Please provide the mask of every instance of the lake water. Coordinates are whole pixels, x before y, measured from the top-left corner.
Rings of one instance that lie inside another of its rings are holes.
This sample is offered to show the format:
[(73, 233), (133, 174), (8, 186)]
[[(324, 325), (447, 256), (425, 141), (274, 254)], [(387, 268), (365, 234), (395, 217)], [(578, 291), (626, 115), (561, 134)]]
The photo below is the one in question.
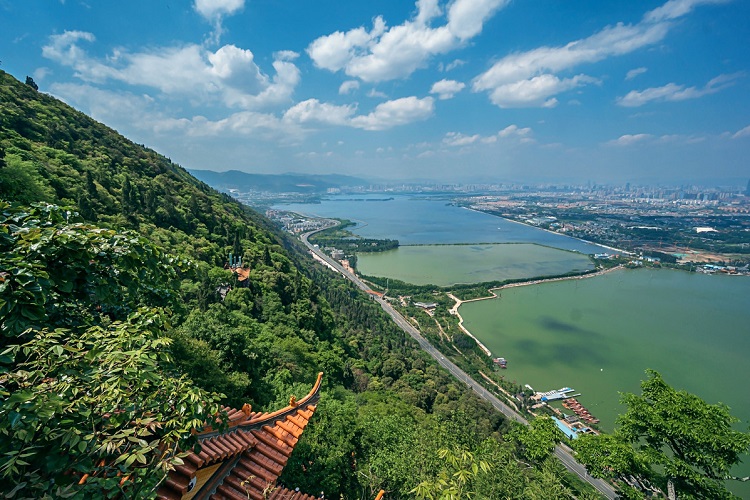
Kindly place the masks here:
[[(590, 254), (603, 252), (602, 247), (486, 214), (451, 205), (448, 200), (429, 196), (380, 195), (334, 196), (325, 199), (319, 204), (294, 204), (278, 205), (273, 208), (314, 216), (348, 219), (358, 223), (355, 233), (367, 238), (396, 239), (403, 245), (426, 244), (473, 243), (532, 243)], [(378, 201), (386, 198), (394, 198), (387, 201)]]
[(612, 428), (614, 418), (623, 411), (618, 402), (618, 391), (636, 392), (647, 368), (656, 369), (671, 385), (696, 393), (708, 401), (725, 403), (747, 422), (750, 418), (750, 311), (750, 281), (744, 277), (709, 276), (678, 271), (641, 269), (615, 271), (598, 277), (503, 289), (499, 299), (467, 303), (459, 309), (466, 327), (496, 355), (509, 359), (506, 378), (531, 385), (537, 390), (544, 391), (568, 386), (583, 394), (579, 399), (608, 428)]
[[(463, 304), (460, 311), (468, 329), (494, 353), (509, 360), (506, 378), (544, 391), (569, 386), (583, 394), (579, 399), (600, 420), (603, 429), (613, 429), (615, 417), (626, 409), (619, 405), (619, 392), (641, 393), (639, 384), (649, 367), (659, 371), (670, 385), (694, 393), (711, 403), (723, 402), (731, 407), (731, 413), (743, 421), (738, 427), (747, 432), (750, 422), (750, 280), (746, 277), (708, 276), (678, 271), (644, 269), (617, 271), (593, 278), (555, 282), (503, 290), (500, 299)], [(601, 247), (448, 204), (448, 200), (425, 197), (394, 196), (391, 201), (355, 201), (349, 197), (335, 197), (316, 205), (281, 205), (276, 208), (312, 215), (350, 219), (359, 222), (355, 232), (365, 237), (398, 239), (403, 244), (488, 243), (531, 243), (592, 254), (603, 251)], [(439, 273), (444, 283), (473, 281), (476, 270), (496, 267), (492, 262), (482, 262), (481, 253), (472, 245), (444, 250), (447, 254), (432, 256), (444, 267), (456, 267), (456, 275), (444, 270)], [(404, 247), (389, 255), (359, 257), (363, 264), (382, 271), (394, 265), (394, 276), (405, 275), (409, 252), (442, 247)], [(732, 488), (739, 496), (750, 499), (750, 482)], [(473, 265), (462, 269), (456, 264), (464, 252)], [(745, 463), (735, 473), (750, 476), (750, 463)], [(537, 276), (538, 268), (528, 267), (529, 277)], [(522, 265), (529, 266), (535, 261), (531, 257)], [(488, 260), (497, 258), (488, 250)], [(509, 248), (515, 245), (491, 245)]]
[(439, 286), (447, 286), (459, 283), (473, 283), (511, 279), (521, 279), (533, 276), (547, 276), (564, 274), (569, 272), (591, 270), (594, 266), (590, 259), (580, 253), (532, 244), (474, 244), (470, 245), (445, 245), (403, 246), (395, 250), (377, 253), (358, 253), (357, 262), (358, 271), (365, 275), (393, 278), (409, 283), (420, 285), (432, 284)]
[[(530, 384), (538, 392), (570, 386), (583, 395), (577, 398), (598, 419), (605, 430), (613, 429), (616, 416), (626, 411), (619, 403), (619, 391), (640, 394), (640, 384), (648, 367), (657, 370), (671, 386), (697, 395), (711, 403), (723, 403), (731, 407), (731, 414), (742, 420), (737, 429), (748, 431), (750, 419), (750, 279), (744, 277), (710, 276), (679, 271), (641, 269), (617, 271), (589, 279), (571, 280), (504, 289), (499, 299), (468, 303), (459, 308), (466, 327), (496, 355), (508, 358), (508, 369), (503, 373), (507, 380)], [(733, 486), (734, 493), (750, 499), (750, 483)], [(743, 476), (750, 475), (750, 463), (745, 463), (734, 472)]]

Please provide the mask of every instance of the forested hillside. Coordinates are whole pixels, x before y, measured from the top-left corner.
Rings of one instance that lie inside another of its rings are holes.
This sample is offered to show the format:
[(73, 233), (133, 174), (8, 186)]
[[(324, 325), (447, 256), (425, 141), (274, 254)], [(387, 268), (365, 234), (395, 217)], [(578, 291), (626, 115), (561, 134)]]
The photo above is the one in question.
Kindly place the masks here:
[[(174, 460), (161, 450), (191, 446), (191, 430), (215, 414), (219, 403), (237, 407), (248, 401), (256, 411), (284, 407), (292, 394), (305, 395), (319, 370), (326, 372), (320, 405), (281, 478), (284, 484), (331, 498), (373, 498), (382, 487), (390, 498), (429, 497), (449, 488), (481, 498), (584, 498), (549, 455), (556, 435), (541, 423), (530, 430), (514, 427), (439, 367), (371, 301), (346, 281), (313, 263), (297, 243), (274, 229), (268, 220), (197, 180), (167, 158), (134, 143), (61, 102), (0, 71), (0, 331), (3, 351), (0, 361), (0, 492), (18, 498), (52, 496), (149, 498)], [(224, 266), (231, 251), (249, 270), (248, 287), (241, 286)], [(224, 299), (215, 290), (224, 283), (233, 286)], [(90, 479), (78, 484), (83, 473)]]

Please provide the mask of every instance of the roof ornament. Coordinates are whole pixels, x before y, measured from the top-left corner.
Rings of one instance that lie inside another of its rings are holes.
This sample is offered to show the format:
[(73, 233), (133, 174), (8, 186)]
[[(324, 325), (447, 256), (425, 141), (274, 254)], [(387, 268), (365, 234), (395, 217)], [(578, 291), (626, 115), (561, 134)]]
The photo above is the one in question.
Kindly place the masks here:
[(289, 406), (294, 407), (298, 406), (297, 400), (295, 395), (291, 395), (289, 402)]
[(251, 411), (252, 413), (252, 407), (250, 404), (246, 403), (242, 406), (241, 410), (245, 415), (246, 417), (250, 417)]

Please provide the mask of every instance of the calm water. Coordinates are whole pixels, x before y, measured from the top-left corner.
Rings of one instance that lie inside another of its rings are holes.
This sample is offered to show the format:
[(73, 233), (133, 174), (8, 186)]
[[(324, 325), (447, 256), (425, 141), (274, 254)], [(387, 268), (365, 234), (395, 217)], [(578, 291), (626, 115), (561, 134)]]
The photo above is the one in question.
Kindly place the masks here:
[(750, 420), (750, 320), (750, 280), (743, 277), (706, 276), (677, 271), (644, 269), (617, 271), (590, 279), (570, 280), (502, 290), (500, 299), (463, 304), (460, 310), (467, 328), (495, 353), (509, 359), (508, 377), (543, 391), (569, 385), (584, 395), (578, 399), (609, 428), (620, 410), (617, 391), (638, 392), (645, 368), (657, 369), (670, 384), (697, 394), (710, 402), (724, 402), (746, 421)]
[[(460, 309), (466, 325), (495, 354), (509, 359), (507, 378), (543, 391), (570, 385), (583, 395), (578, 399), (600, 420), (605, 429), (612, 429), (616, 416), (626, 410), (619, 405), (619, 392), (640, 392), (639, 383), (648, 367), (658, 370), (670, 385), (694, 393), (711, 403), (723, 402), (731, 407), (731, 413), (742, 420), (741, 429), (747, 431), (750, 421), (750, 280), (746, 277), (706, 276), (677, 271), (640, 269), (619, 271), (595, 278), (548, 283), (503, 290), (500, 299), (468, 303)], [(367, 237), (398, 239), (402, 244), (469, 243), (532, 243), (587, 253), (601, 252), (600, 247), (477, 212), (447, 205), (446, 201), (422, 197), (395, 196), (393, 201), (345, 201), (345, 197), (336, 197), (315, 205), (282, 205), (277, 208), (308, 214), (351, 219), (360, 223), (355, 232)], [(451, 256), (457, 274), (445, 269), (438, 274), (446, 282), (474, 282), (473, 270), (494, 268), (492, 251), (485, 254), (491, 262), (482, 262), (480, 244), (454, 248), (459, 253)], [(403, 256), (412, 251), (404, 247), (389, 255), (359, 257), (362, 265), (383, 271), (392, 264), (395, 277), (406, 274)], [(741, 497), (750, 499), (750, 482), (732, 489)], [(744, 463), (735, 474), (750, 475), (750, 463)], [(460, 259), (475, 261), (470, 267), (460, 270)], [(538, 275), (538, 269), (529, 266), (529, 277)], [(524, 265), (532, 265), (535, 259), (529, 258)]]
[(359, 253), (357, 263), (358, 271), (366, 275), (388, 277), (419, 285), (431, 284), (439, 286), (447, 286), (459, 283), (473, 283), (497, 280), (526, 278), (532, 276), (546, 276), (593, 269), (593, 264), (589, 258), (579, 253), (531, 244), (493, 244), (489, 245), (456, 245), (402, 246), (395, 250), (381, 253)]
[[(588, 279), (562, 281), (502, 290), (500, 299), (463, 304), (460, 310), (465, 326), (495, 354), (509, 359), (506, 379), (528, 384), (541, 391), (568, 386), (583, 394), (578, 399), (598, 418), (605, 429), (612, 429), (616, 416), (626, 410), (619, 405), (619, 391), (640, 394), (640, 383), (647, 368), (654, 368), (673, 386), (698, 395), (710, 403), (721, 402), (730, 406), (732, 414), (743, 421), (739, 429), (747, 431), (750, 415), (750, 280), (744, 277), (708, 276), (677, 271), (641, 269), (619, 271)], [(750, 485), (746, 484), (732, 489), (744, 498), (750, 498)], [(750, 474), (750, 462), (740, 468), (743, 476)]]
[[(359, 224), (355, 232), (364, 237), (397, 239), (403, 245), (461, 243), (532, 243), (581, 252), (585, 254), (603, 252), (602, 247), (557, 234), (509, 221), (502, 218), (450, 205), (447, 200), (428, 196), (380, 195), (355, 196), (350, 195), (330, 197), (319, 204), (298, 204), (278, 205), (274, 208), (315, 216), (351, 219)], [(365, 199), (382, 199), (390, 197), (395, 199), (387, 201), (361, 201)]]

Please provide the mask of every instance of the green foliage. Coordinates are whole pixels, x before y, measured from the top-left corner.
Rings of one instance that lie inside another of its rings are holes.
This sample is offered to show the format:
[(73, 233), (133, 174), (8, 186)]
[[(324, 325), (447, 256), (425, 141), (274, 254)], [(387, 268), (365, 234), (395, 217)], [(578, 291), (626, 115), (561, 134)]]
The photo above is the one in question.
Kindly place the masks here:
[(482, 460), (475, 460), (474, 454), (465, 450), (440, 449), (437, 456), (446, 463), (446, 469), (442, 470), (435, 479), (421, 482), (417, 487), (410, 491), (418, 499), (441, 500), (456, 500), (464, 498), (473, 498), (477, 495), (472, 488), (474, 480), (481, 474), (489, 474), (491, 470), (490, 464)]
[(135, 234), (104, 229), (75, 221), (77, 216), (54, 205), (36, 204), (29, 208), (0, 202), (0, 307), (0, 345), (4, 345), (31, 329), (36, 331), (43, 325), (71, 327), (99, 324), (104, 320), (121, 320), (140, 306), (147, 305), (169, 308), (177, 303), (173, 288), (177, 275), (176, 270), (183, 262), (163, 257), (157, 249)]
[(656, 371), (647, 370), (648, 379), (641, 383), (642, 395), (622, 394), (622, 401), (629, 409), (618, 419), (619, 427), (613, 436), (600, 436), (583, 438), (575, 445), (581, 460), (593, 474), (602, 477), (619, 477), (638, 476), (666, 491), (668, 481), (672, 482), (679, 498), (732, 498), (724, 482), (732, 478), (729, 470), (740, 461), (741, 455), (750, 451), (750, 434), (733, 429), (732, 424), (738, 420), (731, 416), (726, 405), (711, 405), (696, 396), (670, 387)]
[[(124, 322), (73, 330), (62, 329), (42, 330), (26, 343), (9, 347), (2, 355), (11, 359), (13, 369), (0, 376), (0, 394), (4, 398), (0, 408), (0, 454), (4, 458), (0, 473), (6, 486), (16, 486), (15, 495), (37, 498), (45, 494), (57, 496), (66, 490), (80, 497), (123, 495), (130, 498), (153, 496), (155, 486), (172, 467), (181, 463), (180, 450), (188, 449), (193, 440), (191, 432), (219, 412), (218, 398), (195, 388), (188, 379), (170, 374), (169, 339), (163, 337), (164, 319), (154, 310), (143, 310), (133, 314)], [(75, 484), (84, 474), (92, 475), (81, 487)], [(118, 474), (130, 477), (120, 485)]]
[[(200, 182), (165, 157), (125, 139), (103, 125), (0, 71), (0, 191), (12, 203), (51, 202), (65, 208), (0, 204), (0, 324), (4, 354), (0, 358), (0, 475), (0, 494), (33, 497), (149, 497), (167, 468), (179, 462), (172, 452), (190, 447), (190, 430), (214, 416), (216, 396), (198, 390), (183, 373), (204, 389), (226, 393), (222, 403), (238, 407), (249, 401), (256, 410), (274, 410), (310, 388), (310, 378), (321, 369), (326, 373), (323, 399), (283, 473), (282, 482), (333, 498), (371, 498), (382, 487), (394, 498), (413, 498), (409, 491), (440, 476), (446, 462), (439, 457), (439, 449), (472, 453), (476, 462), (499, 464), (490, 476), (482, 472), (466, 483), (481, 498), (523, 497), (534, 488), (563, 488), (560, 470), (531, 469), (517, 460), (514, 442), (500, 442), (508, 421), (443, 371), (369, 299), (349, 283), (313, 263), (300, 244), (273, 230), (270, 221)], [(224, 265), (230, 252), (241, 257), (250, 279), (241, 283)], [(222, 301), (216, 288), (231, 288)], [(90, 475), (81, 487), (74, 484), (86, 472)]]
[(532, 420), (528, 426), (517, 424), (514, 430), (513, 435), (519, 444), (522, 456), (531, 461), (536, 463), (540, 463), (547, 459), (552, 453), (555, 447), (565, 436), (550, 417), (537, 417)]

